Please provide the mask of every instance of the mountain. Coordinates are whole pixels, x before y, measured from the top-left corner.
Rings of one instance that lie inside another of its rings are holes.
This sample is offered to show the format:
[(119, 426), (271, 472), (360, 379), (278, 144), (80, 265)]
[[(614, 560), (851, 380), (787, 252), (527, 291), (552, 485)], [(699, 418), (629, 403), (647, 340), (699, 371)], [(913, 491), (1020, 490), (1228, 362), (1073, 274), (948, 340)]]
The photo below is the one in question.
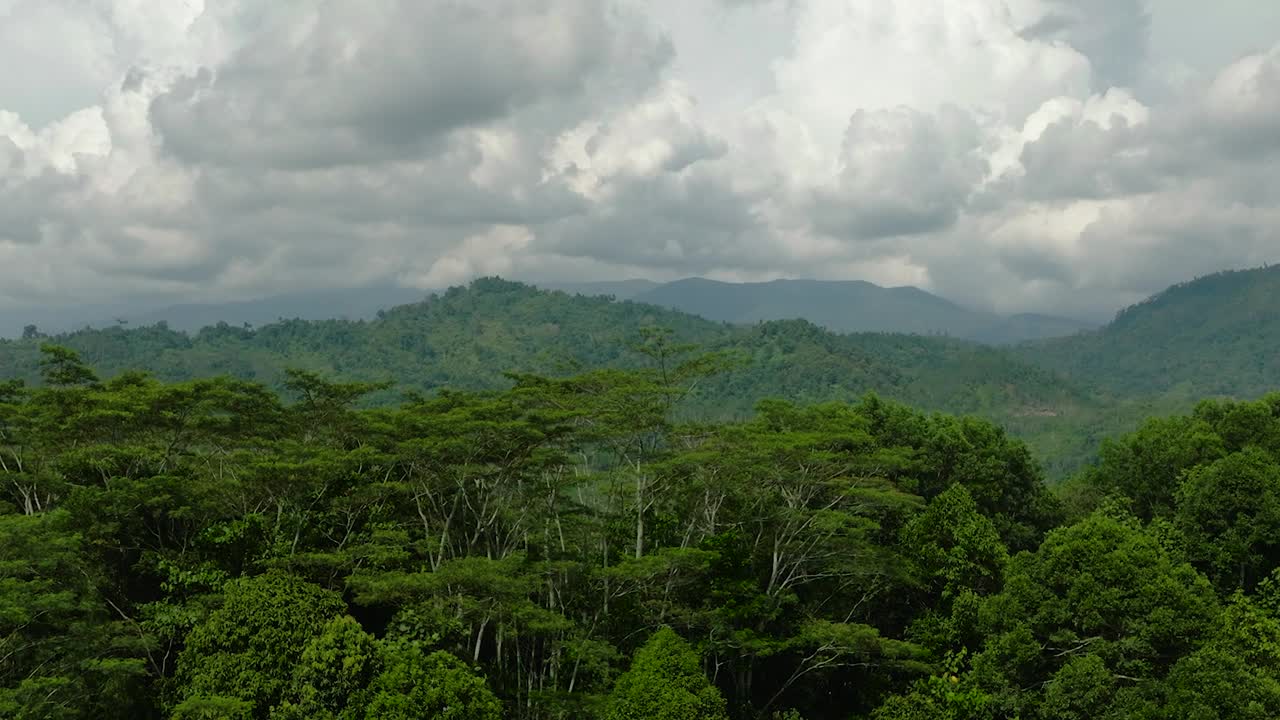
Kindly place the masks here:
[[(291, 320), (250, 328), (222, 323), (190, 335), (162, 325), (81, 330), (47, 339), (76, 350), (105, 376), (140, 367), (171, 381), (226, 373), (280, 387), (286, 367), (300, 367), (338, 378), (395, 382), (398, 389), (379, 398), (388, 401), (404, 390), (430, 391), (445, 387), (474, 389), (506, 386), (508, 371), (560, 375), (591, 368), (634, 366), (648, 359), (631, 350), (646, 326), (669, 328), (675, 341), (729, 354), (743, 361), (737, 368), (705, 383), (688, 411), (709, 419), (748, 415), (758, 400), (771, 397), (818, 401), (858, 398), (869, 391), (928, 410), (983, 414), (1028, 437), (1059, 432), (1075, 438), (1074, 429), (1096, 415), (1095, 402), (1070, 384), (999, 349), (946, 338), (869, 333), (841, 335), (800, 320), (776, 321), (740, 327), (645, 303), (548, 291), (497, 279), (483, 279), (415, 303), (390, 309), (369, 320)], [(39, 340), (0, 341), (0, 378), (38, 379)]]
[(243, 301), (199, 304), (193, 303), (176, 304), (158, 309), (144, 309), (134, 305), (99, 307), (86, 311), (83, 307), (35, 309), (0, 313), (0, 337), (18, 337), (26, 325), (33, 324), (46, 333), (60, 333), (87, 328), (108, 328), (119, 324), (141, 326), (163, 323), (176, 330), (190, 332), (221, 323), (237, 326), (266, 324), (288, 319), (324, 320), (333, 318), (348, 319), (366, 319), (374, 317), (378, 311), (423, 299), (427, 291), (395, 287), (375, 286), (290, 293)]
[[(1078, 321), (1037, 315), (1005, 317), (972, 311), (913, 287), (883, 288), (863, 281), (831, 282), (808, 280), (783, 280), (766, 283), (725, 283), (696, 278), (664, 284), (642, 279), (590, 282), (539, 282), (538, 287), (587, 297), (606, 296), (621, 300), (633, 299), (698, 315), (711, 320), (743, 324), (772, 320), (804, 319), (837, 332), (896, 332), (927, 335), (943, 335), (998, 345), (1071, 334), (1090, 327)], [(423, 299), (427, 291), (383, 286), (290, 293), (237, 302), (176, 304), (158, 309), (127, 305), (92, 308), (34, 308), (0, 313), (0, 337), (17, 338), (30, 323), (47, 333), (60, 333), (87, 328), (105, 328), (120, 324), (143, 326), (162, 322), (177, 330), (191, 332), (220, 323), (258, 326), (282, 320), (371, 319), (378, 311)]]
[(1208, 396), (1254, 397), (1280, 388), (1280, 267), (1265, 267), (1251, 270), (1222, 272), (1170, 287), (1145, 301), (1121, 311), (1112, 322), (1097, 331), (1032, 344), (1015, 351), (1023, 360), (1059, 373), (1078, 384), (1087, 385), (1117, 396), (1157, 396), (1173, 401), (1188, 401)]
[(914, 287), (887, 288), (863, 281), (778, 280), (760, 283), (729, 283), (700, 278), (691, 278), (658, 286), (634, 296), (636, 301), (673, 308), (714, 320), (738, 324), (787, 319), (804, 319), (836, 332), (893, 332), (926, 335), (942, 335), (992, 344), (1011, 344), (1027, 340), (1071, 334), (1092, 327), (1080, 321), (1039, 315), (1002, 316), (971, 310)]
[(1039, 314), (1028, 313), (1014, 315), (997, 319), (994, 323), (979, 329), (970, 336), (972, 340), (994, 345), (1015, 345), (1023, 342), (1071, 336), (1097, 328), (1096, 324), (1075, 319)]
[(212, 304), (179, 304), (157, 310), (126, 317), (131, 324), (148, 325), (164, 322), (176, 330), (192, 332), (221, 323), (238, 326), (249, 325), (255, 326), (291, 319), (317, 320), (338, 319), (360, 320), (372, 318), (380, 311), (419, 300), (428, 295), (427, 291), (395, 287), (365, 287), (293, 293), (246, 301)]
[[(807, 320), (771, 320), (734, 325), (638, 300), (616, 300), (587, 290), (551, 291), (489, 278), (406, 305), (366, 314), (367, 319), (286, 320), (248, 328), (222, 322), (187, 335), (171, 325), (113, 327), (62, 334), (47, 339), (71, 347), (106, 375), (143, 367), (170, 381), (225, 373), (279, 387), (286, 367), (300, 367), (338, 378), (395, 382), (398, 390), (502, 388), (510, 371), (558, 375), (594, 368), (635, 366), (646, 359), (630, 349), (647, 326), (668, 328), (676, 341), (730, 354), (744, 361), (734, 369), (705, 383), (687, 411), (712, 419), (748, 415), (759, 398), (778, 397), (811, 402), (851, 399), (870, 391), (923, 409), (980, 415), (995, 420), (1030, 443), (1056, 476), (1067, 474), (1089, 458), (1102, 438), (1133, 427), (1145, 416), (1185, 411), (1206, 396), (1256, 397), (1280, 387), (1280, 267), (1217, 274), (1175, 286), (1121, 313), (1101, 330), (1003, 348), (925, 334), (835, 333)], [(941, 309), (937, 316), (963, 320), (967, 311), (916, 289), (890, 291), (863, 283), (811, 292), (804, 282), (788, 281), (771, 291), (777, 298), (799, 289), (803, 297), (905, 298), (904, 302), (871, 307)], [(713, 304), (710, 299), (748, 297), (751, 289), (699, 281), (684, 281), (642, 292), (638, 298), (682, 288), (711, 316), (730, 314), (732, 303)], [(0, 378), (37, 379), (40, 339), (0, 341)], [(1002, 320), (1024, 329), (1048, 326), (1047, 318), (1021, 316)], [(334, 306), (310, 308), (313, 313), (337, 314)], [(397, 396), (390, 390), (376, 399), (385, 402)]]
[(543, 282), (533, 283), (538, 287), (550, 290), (558, 290), (572, 295), (576, 294), (590, 297), (595, 296), (611, 296), (618, 300), (632, 299), (644, 293), (659, 287), (660, 283), (643, 279), (631, 279), (619, 281), (576, 282)]

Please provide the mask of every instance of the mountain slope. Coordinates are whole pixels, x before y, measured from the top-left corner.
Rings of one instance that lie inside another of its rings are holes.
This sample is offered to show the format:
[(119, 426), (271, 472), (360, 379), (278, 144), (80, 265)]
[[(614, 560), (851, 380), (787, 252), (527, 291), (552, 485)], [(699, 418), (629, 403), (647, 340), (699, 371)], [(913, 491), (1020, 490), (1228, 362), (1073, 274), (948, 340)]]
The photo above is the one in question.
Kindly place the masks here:
[[(926, 409), (983, 414), (1016, 430), (1075, 426), (1093, 414), (1093, 401), (1066, 383), (997, 349), (944, 338), (875, 334), (837, 335), (805, 321), (779, 321), (750, 326), (733, 326), (642, 303), (538, 290), (518, 283), (486, 278), (417, 303), (387, 310), (372, 320), (285, 321), (251, 329), (224, 324), (208, 327), (191, 336), (162, 326), (84, 330), (50, 339), (75, 349), (106, 375), (139, 367), (171, 381), (223, 373), (280, 386), (285, 368), (299, 367), (346, 379), (395, 382), (399, 390), (430, 391), (444, 386), (470, 389), (505, 386), (507, 371), (562, 374), (590, 368), (635, 366), (646, 358), (630, 350), (645, 326), (671, 329), (675, 340), (746, 359), (744, 366), (708, 382), (688, 409), (703, 417), (742, 416), (765, 396), (815, 401), (857, 398), (870, 391)], [(0, 378), (19, 377), (32, 381), (38, 377), (39, 340), (0, 342)]]
[(1194, 399), (1214, 395), (1253, 397), (1280, 388), (1280, 266), (1249, 270), (1224, 272), (1179, 284), (1119, 313), (1113, 322), (1095, 332), (1033, 344), (1016, 350), (1021, 359), (1060, 373), (1078, 383), (1092, 385), (1117, 396), (1164, 396), (1171, 399)]
[(1046, 316), (1026, 315), (1007, 318), (966, 308), (914, 287), (884, 288), (865, 281), (778, 280), (761, 283), (728, 283), (699, 278), (690, 278), (659, 286), (635, 296), (634, 300), (677, 309), (714, 320), (739, 324), (788, 319), (804, 319), (836, 332), (892, 332), (925, 335), (943, 335), (993, 344), (1007, 344), (1076, 332), (1089, 326), (1083, 322)]

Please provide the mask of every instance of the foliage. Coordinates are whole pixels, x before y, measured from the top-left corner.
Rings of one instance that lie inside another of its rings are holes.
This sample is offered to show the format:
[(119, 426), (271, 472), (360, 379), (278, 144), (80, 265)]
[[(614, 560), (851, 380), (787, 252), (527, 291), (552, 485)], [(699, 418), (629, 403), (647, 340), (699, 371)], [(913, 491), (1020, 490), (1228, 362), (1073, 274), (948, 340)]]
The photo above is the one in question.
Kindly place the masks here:
[(368, 698), (364, 717), (373, 720), (501, 720), (502, 708), (482, 678), (454, 656), (442, 651), (427, 654), (415, 645), (391, 645), (384, 650), (383, 669), (374, 679), (368, 690)]
[(660, 629), (637, 651), (631, 668), (618, 679), (603, 716), (605, 720), (727, 720), (724, 700), (717, 689), (709, 684), (702, 670), (699, 657), (689, 645), (672, 630), (664, 627)]
[[(638, 334), (634, 357), (573, 374), (511, 373), (489, 389), (424, 391), (393, 402), (375, 378), (332, 379), (315, 366), (284, 372), (281, 397), (262, 384), (220, 376), (170, 383), (136, 372), (100, 375), (69, 349), (45, 348), (47, 382), (0, 384), (0, 716), (20, 718), (194, 718), (359, 720), (377, 718), (809, 718), (1262, 718), (1280, 711), (1279, 399), (1207, 402), (1107, 444), (1095, 467), (1079, 476), (1066, 506), (1051, 493), (1029, 448), (991, 421), (922, 412), (872, 394), (823, 404), (765, 399), (741, 420), (693, 413), (715, 383), (732, 383), (731, 356), (696, 351), (680, 327)], [(450, 304), (523, 308), (527, 288), (483, 284), (437, 301), (442, 318)], [(760, 327), (771, 344), (832, 342), (802, 326)], [(908, 354), (912, 341), (884, 340)]]
[(253, 717), (265, 718), (272, 707), (278, 704), (306, 649), (317, 651), (308, 644), (325, 629), (326, 620), (342, 612), (343, 604), (335, 594), (289, 575), (272, 573), (230, 582), (223, 591), (224, 604), (190, 632), (178, 662), (176, 677), (179, 697), (184, 701), (194, 697), (218, 697), (235, 698), (250, 703)]
[(546, 291), (494, 278), (484, 278), (416, 303), (393, 308), (368, 321), (328, 320), (283, 320), (253, 329), (217, 324), (188, 335), (163, 325), (82, 330), (52, 337), (0, 342), (0, 375), (40, 382), (40, 345), (53, 343), (73, 350), (106, 376), (141, 368), (168, 382), (227, 375), (284, 390), (307, 372), (377, 386), (369, 402), (393, 405), (400, 393), (382, 386), (391, 380), (398, 390), (431, 394), (447, 387), (461, 391), (510, 387), (509, 373), (556, 375), (592, 368), (636, 369), (650, 364), (648, 356), (630, 351), (645, 328), (666, 328), (674, 345), (692, 343), (739, 359), (735, 371), (701, 382), (681, 405), (684, 416), (724, 421), (748, 416), (761, 399), (782, 397), (801, 403), (856, 400), (869, 392), (926, 409), (980, 415), (1001, 423), (1042, 450), (1054, 450), (1054, 468), (1076, 468), (1093, 451), (1089, 431), (1098, 427), (1110, 404), (1003, 350), (936, 336), (875, 333), (837, 334), (802, 320), (780, 320), (748, 326), (731, 326), (652, 305)]

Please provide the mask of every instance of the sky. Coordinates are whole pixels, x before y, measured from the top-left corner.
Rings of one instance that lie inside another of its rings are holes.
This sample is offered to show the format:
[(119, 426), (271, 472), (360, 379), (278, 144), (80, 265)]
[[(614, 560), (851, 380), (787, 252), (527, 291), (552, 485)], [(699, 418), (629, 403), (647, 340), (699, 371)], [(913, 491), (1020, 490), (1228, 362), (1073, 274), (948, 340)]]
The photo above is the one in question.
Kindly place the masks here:
[(312, 289), (374, 285), (441, 288), (487, 274), (530, 280), (672, 279), (697, 275), (732, 281), (803, 277), (914, 285), (980, 309), (1102, 318), (1171, 284), (1215, 271), (1280, 262), (1280, 3), (1240, 0), (490, 0), (0, 0), (0, 312), (51, 306), (222, 301)]

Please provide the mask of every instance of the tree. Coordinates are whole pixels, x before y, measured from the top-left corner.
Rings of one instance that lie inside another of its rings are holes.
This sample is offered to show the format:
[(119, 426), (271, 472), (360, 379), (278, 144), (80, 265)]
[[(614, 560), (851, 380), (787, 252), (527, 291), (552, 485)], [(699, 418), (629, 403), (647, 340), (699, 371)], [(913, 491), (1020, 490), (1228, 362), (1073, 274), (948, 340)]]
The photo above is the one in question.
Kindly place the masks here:
[(370, 684), (364, 716), (367, 720), (499, 720), (503, 717), (501, 704), (491, 691), (482, 677), (453, 655), (443, 651), (426, 654), (416, 644), (392, 643), (383, 647), (382, 670)]
[(948, 655), (942, 672), (916, 682), (909, 693), (889, 697), (872, 715), (872, 720), (985, 720), (991, 717), (990, 698), (971, 678), (960, 671), (965, 659), (964, 653)]
[(976, 650), (981, 638), (975, 633), (976, 607), (979, 597), (991, 594), (1001, 589), (1008, 553), (993, 522), (980, 513), (968, 490), (958, 483), (932, 500), (925, 511), (913, 517), (902, 529), (903, 554), (913, 563), (925, 596), (921, 602), (928, 608), (911, 624), (910, 637), (935, 649), (965, 647)]
[(1187, 538), (1189, 554), (1224, 593), (1235, 589), (1250, 590), (1273, 569), (1280, 565), (1280, 464), (1269, 453), (1251, 447), (1195, 469), (1187, 477), (1178, 493), (1177, 522)]
[(381, 661), (379, 643), (350, 616), (343, 616), (330, 621), (301, 654), (286, 701), (272, 711), (271, 720), (314, 720), (355, 718), (362, 714), (366, 689), (377, 672)]
[(664, 627), (656, 632), (635, 654), (631, 668), (618, 679), (603, 716), (605, 720), (727, 720), (725, 701), (716, 688), (709, 683), (700, 666), (700, 659), (692, 647), (669, 628)]
[(80, 542), (65, 511), (54, 511), (33, 516), (0, 514), (0, 717), (29, 718), (126, 718), (147, 712), (144, 667), (136, 639), (108, 614), (94, 581), (95, 568), (83, 561)]
[(98, 381), (98, 377), (81, 359), (76, 352), (65, 347), (57, 345), (45, 344), (40, 349), (43, 357), (40, 363), (42, 377), (45, 383), (52, 387), (69, 387), (95, 385)]
[(224, 588), (222, 605), (191, 631), (178, 661), (177, 684), (179, 700), (184, 701), (199, 697), (224, 697), (251, 703), (253, 718), (266, 718), (271, 708), (280, 703), (305, 650), (314, 638), (323, 632), (327, 622), (345, 610), (345, 605), (337, 595), (290, 575), (279, 573), (232, 581)]
[[(980, 618), (988, 638), (975, 662), (975, 671), (983, 687), (993, 692), (998, 707), (1010, 714), (1036, 712), (1042, 703), (1053, 701), (1060, 708), (1072, 707), (1086, 714), (1092, 704), (1064, 698), (1078, 697), (1101, 676), (1097, 660), (1078, 660), (1091, 654), (1102, 660), (1107, 674), (1121, 686), (1161, 679), (1176, 659), (1200, 645), (1218, 612), (1217, 600), (1207, 579), (1164, 547), (1159, 538), (1135, 519), (1113, 508), (1103, 508), (1073, 526), (1051, 532), (1036, 552), (1020, 554), (1009, 563), (1004, 592), (985, 601)], [(1038, 690), (1057, 680), (1058, 698)]]
[(932, 500), (925, 511), (913, 517), (903, 529), (902, 538), (905, 551), (916, 564), (933, 591), (940, 594), (943, 599), (956, 597), (966, 589), (988, 594), (1000, 588), (1008, 554), (993, 523), (980, 513), (968, 490), (958, 483)]
[(1165, 693), (1159, 704), (1167, 716), (1199, 720), (1258, 720), (1280, 717), (1280, 622), (1243, 596), (1237, 594), (1223, 614), (1214, 637), (1202, 648), (1178, 661), (1165, 684)]
[(1185, 474), (1201, 464), (1211, 462), (1227, 453), (1223, 440), (1208, 422), (1198, 417), (1150, 418), (1136, 431), (1118, 439), (1105, 441), (1100, 449), (1098, 463), (1084, 474), (1085, 482), (1100, 499), (1113, 494), (1133, 500), (1133, 511), (1140, 519), (1147, 520), (1157, 517), (1170, 517), (1174, 514), (1176, 494)]

